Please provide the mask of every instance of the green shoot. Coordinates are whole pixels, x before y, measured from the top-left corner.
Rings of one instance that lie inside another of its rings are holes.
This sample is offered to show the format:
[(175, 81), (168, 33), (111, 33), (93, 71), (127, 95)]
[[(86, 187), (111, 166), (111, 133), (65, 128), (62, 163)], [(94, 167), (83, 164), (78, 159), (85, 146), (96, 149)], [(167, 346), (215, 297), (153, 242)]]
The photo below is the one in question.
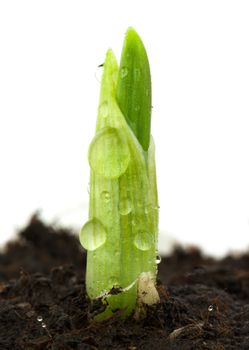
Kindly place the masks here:
[[(153, 140), (150, 135), (151, 91), (150, 71), (146, 52), (141, 40), (135, 31), (131, 27), (127, 32), (124, 42), (120, 70), (112, 51), (108, 50), (104, 64), (95, 136), (90, 145), (88, 155), (89, 162), (91, 169), (90, 186), (89, 220), (82, 228), (80, 234), (80, 242), (87, 250), (86, 286), (88, 295), (91, 300), (101, 299), (106, 306), (105, 311), (98, 315), (96, 319), (102, 319), (110, 315), (118, 309), (122, 309), (122, 313), (124, 317), (130, 314), (137, 308), (136, 312), (139, 318), (143, 304), (152, 304), (158, 301), (155, 285), (157, 267), (156, 263), (158, 226), (158, 205), (155, 164), (155, 153)], [(147, 294), (145, 300), (141, 295)]]
[(117, 85), (117, 91), (116, 95), (119, 106), (122, 112), (144, 150), (147, 151), (150, 143), (151, 95), (151, 80), (149, 64), (146, 52), (143, 44), (137, 33), (131, 28), (129, 28), (125, 37), (121, 59)]

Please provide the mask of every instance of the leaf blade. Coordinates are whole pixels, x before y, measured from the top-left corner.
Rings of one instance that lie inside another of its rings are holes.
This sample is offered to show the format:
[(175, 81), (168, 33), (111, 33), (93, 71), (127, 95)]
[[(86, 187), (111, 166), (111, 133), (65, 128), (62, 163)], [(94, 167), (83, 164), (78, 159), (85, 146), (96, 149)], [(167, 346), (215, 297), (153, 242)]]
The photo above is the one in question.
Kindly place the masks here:
[(149, 63), (146, 51), (142, 41), (139, 36), (133, 28), (128, 28), (124, 41), (119, 70), (117, 85), (116, 97), (120, 108), (126, 119), (130, 127), (133, 131), (144, 150), (147, 151), (149, 147), (150, 141), (151, 115), (151, 77)]

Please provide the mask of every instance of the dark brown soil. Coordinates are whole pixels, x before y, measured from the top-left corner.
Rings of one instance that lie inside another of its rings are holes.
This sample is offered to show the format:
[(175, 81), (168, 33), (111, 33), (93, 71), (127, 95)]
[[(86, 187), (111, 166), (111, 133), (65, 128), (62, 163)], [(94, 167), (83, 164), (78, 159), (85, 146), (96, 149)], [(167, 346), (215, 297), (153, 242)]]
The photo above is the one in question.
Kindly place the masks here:
[(124, 349), (131, 350), (204, 349), (239, 349), (249, 350), (249, 253), (236, 258), (230, 256), (220, 261), (203, 257), (196, 247), (185, 250), (177, 247), (171, 256), (163, 259), (159, 267), (159, 278), (158, 287), (162, 302), (154, 308), (148, 309), (148, 317), (138, 322), (131, 317), (125, 321), (120, 320), (120, 310), (110, 319), (99, 323), (89, 322), (95, 306), (90, 307), (85, 294), (84, 275), (85, 255), (78, 242), (78, 238), (65, 229), (57, 229), (47, 226), (34, 216), (27, 228), (20, 232), (18, 240), (9, 243), (0, 257), (0, 349), (26, 349), (51, 349), (55, 350), (78, 349)]

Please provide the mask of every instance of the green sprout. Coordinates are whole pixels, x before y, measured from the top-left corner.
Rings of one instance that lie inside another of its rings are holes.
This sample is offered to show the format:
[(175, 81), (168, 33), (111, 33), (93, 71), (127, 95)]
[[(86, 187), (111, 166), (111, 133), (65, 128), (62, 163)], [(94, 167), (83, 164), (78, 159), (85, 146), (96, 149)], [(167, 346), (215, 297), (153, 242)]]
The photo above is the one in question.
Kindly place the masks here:
[(159, 299), (155, 286), (157, 269), (158, 213), (158, 203), (155, 161), (155, 149), (153, 140), (150, 134), (151, 112), (151, 79), (148, 59), (143, 43), (134, 29), (129, 28), (126, 34), (119, 68), (112, 50), (108, 50), (105, 59), (101, 84), (101, 88), (95, 136), (89, 147), (88, 158), (91, 170), (90, 181), (89, 221), (82, 227), (80, 234), (80, 242), (87, 251), (86, 287), (88, 296), (92, 300), (102, 300), (105, 309), (95, 319), (104, 319), (120, 308), (124, 318), (136, 310), (135, 316), (140, 317), (145, 311), (145, 305), (157, 303)]

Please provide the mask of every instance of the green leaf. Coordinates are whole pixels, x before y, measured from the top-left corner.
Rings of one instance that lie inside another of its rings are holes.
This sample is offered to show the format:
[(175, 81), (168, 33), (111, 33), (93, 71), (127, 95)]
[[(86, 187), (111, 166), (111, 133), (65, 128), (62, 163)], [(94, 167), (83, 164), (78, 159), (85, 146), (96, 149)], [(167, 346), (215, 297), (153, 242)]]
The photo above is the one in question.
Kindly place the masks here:
[(145, 151), (147, 151), (149, 147), (150, 141), (151, 107), (151, 80), (150, 69), (147, 54), (142, 41), (136, 32), (133, 28), (129, 28), (126, 34), (123, 47), (118, 78), (116, 95), (119, 106), (132, 130)]

